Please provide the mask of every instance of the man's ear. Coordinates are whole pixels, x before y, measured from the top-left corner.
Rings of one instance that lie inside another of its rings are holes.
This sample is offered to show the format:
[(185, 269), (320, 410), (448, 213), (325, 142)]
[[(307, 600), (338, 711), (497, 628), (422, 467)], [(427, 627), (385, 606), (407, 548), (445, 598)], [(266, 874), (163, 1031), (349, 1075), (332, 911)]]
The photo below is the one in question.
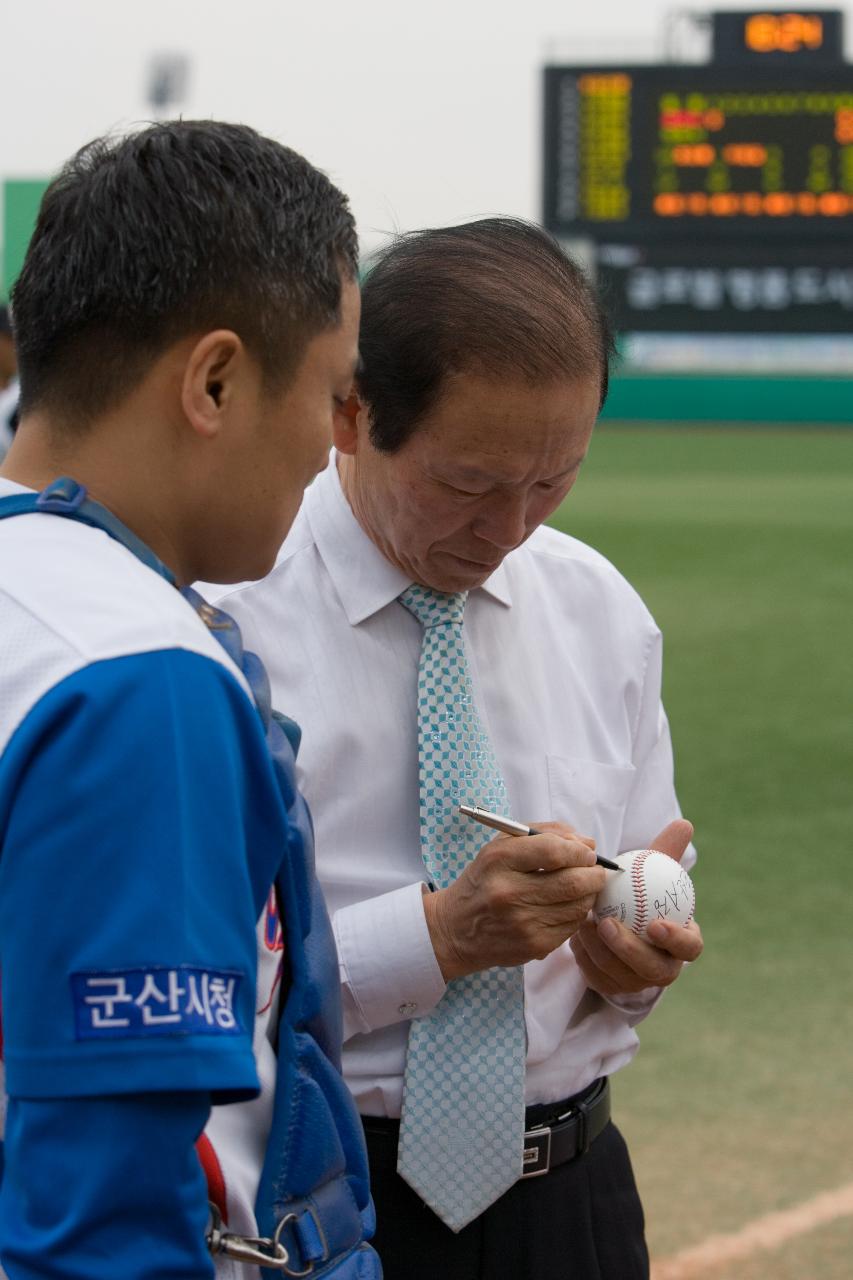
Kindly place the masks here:
[(181, 402), (184, 413), (193, 430), (203, 437), (211, 438), (219, 433), (224, 417), (234, 397), (237, 382), (246, 365), (247, 352), (239, 336), (231, 330), (216, 330), (205, 334), (192, 348), (186, 362), (181, 387)]
[(356, 455), (360, 435), (366, 436), (369, 426), (369, 411), (365, 403), (361, 400), (355, 385), (346, 400), (335, 409), (333, 425), (333, 443), (339, 454)]

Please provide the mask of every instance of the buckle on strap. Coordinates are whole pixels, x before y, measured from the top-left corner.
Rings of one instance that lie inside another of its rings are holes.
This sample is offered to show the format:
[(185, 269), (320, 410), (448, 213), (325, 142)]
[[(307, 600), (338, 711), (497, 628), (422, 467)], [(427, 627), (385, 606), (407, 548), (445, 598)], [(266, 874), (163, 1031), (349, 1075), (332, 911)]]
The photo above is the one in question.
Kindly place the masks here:
[(551, 1128), (547, 1126), (529, 1130), (524, 1133), (523, 1163), (521, 1178), (540, 1176), (549, 1172), (550, 1166), (551, 1142)]
[(70, 514), (77, 512), (87, 497), (87, 489), (68, 477), (63, 477), (55, 481), (41, 492), (36, 499), (36, 507), (41, 511), (49, 513)]
[(223, 1230), (220, 1210), (209, 1201), (209, 1221), (206, 1237), (206, 1244), (212, 1256), (222, 1254), (236, 1261), (277, 1272), (282, 1275), (293, 1277), (309, 1277), (315, 1268), (315, 1260), (309, 1260), (306, 1268), (299, 1269), (291, 1265), (291, 1256), (279, 1237), (287, 1225), (298, 1222), (299, 1215), (291, 1212), (285, 1214), (279, 1222), (273, 1238), (243, 1236)]

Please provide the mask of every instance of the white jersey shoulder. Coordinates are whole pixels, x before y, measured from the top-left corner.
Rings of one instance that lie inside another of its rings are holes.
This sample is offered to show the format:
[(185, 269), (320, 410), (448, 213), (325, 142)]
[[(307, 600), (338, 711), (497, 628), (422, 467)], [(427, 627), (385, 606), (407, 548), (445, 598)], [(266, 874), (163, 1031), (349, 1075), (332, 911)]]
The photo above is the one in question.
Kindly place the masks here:
[[(38, 513), (0, 519), (0, 751), (37, 701), (59, 682), (92, 663), (136, 654), (176, 648), (198, 653), (226, 667), (251, 697), (242, 674), (188, 604), (169, 583), (139, 561), (133, 553), (104, 532), (64, 517)], [(0, 498), (21, 489), (0, 480)]]

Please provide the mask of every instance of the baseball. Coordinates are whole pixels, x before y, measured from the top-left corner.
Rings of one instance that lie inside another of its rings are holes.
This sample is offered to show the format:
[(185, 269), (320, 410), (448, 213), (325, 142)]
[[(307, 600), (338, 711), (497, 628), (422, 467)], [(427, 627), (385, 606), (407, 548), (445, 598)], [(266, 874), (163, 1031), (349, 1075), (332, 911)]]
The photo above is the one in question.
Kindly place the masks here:
[(608, 871), (604, 888), (596, 899), (594, 914), (598, 920), (613, 917), (641, 936), (645, 934), (647, 927), (657, 918), (687, 925), (692, 918), (695, 907), (695, 891), (690, 876), (675, 860), (656, 850), (645, 849), (626, 852), (615, 856), (613, 860), (625, 868), (623, 872)]

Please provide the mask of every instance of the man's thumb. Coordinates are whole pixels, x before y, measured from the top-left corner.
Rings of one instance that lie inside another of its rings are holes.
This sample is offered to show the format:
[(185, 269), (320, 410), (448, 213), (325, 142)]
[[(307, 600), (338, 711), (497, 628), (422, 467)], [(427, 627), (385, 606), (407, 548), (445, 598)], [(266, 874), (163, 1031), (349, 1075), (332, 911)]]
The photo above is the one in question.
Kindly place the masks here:
[(693, 835), (693, 825), (685, 819), (681, 818), (669, 823), (655, 838), (651, 843), (650, 847), (666, 854), (675, 860), (680, 861)]

